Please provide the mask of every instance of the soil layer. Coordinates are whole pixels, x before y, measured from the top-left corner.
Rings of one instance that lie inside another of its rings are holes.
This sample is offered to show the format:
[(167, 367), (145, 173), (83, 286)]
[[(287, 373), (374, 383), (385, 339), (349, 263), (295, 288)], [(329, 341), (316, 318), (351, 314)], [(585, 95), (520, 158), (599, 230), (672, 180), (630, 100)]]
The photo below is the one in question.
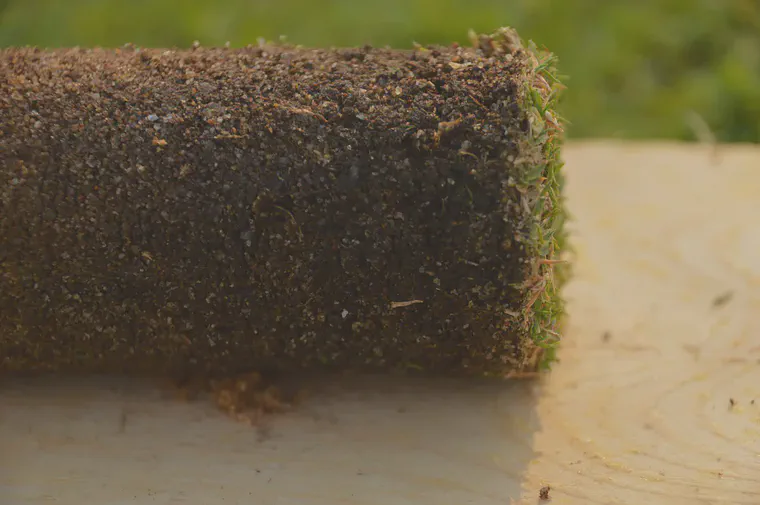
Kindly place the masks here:
[[(539, 320), (533, 305), (555, 303), (542, 270), (559, 252), (552, 241), (541, 243), (535, 232), (560, 229), (550, 196), (559, 193), (547, 154), (548, 137), (539, 135), (530, 93), (542, 92), (536, 57), (518, 41), (481, 37), (475, 47), (432, 47), (409, 51), (369, 48), (327, 50), (265, 45), (240, 49), (63, 49), (9, 48), (0, 53), (0, 370), (198, 369), (219, 372), (251, 368), (322, 366), (355, 369), (405, 369), (490, 374), (535, 369), (542, 359), (540, 336), (556, 334), (556, 319)], [(541, 132), (554, 122), (549, 110), (539, 114)]]

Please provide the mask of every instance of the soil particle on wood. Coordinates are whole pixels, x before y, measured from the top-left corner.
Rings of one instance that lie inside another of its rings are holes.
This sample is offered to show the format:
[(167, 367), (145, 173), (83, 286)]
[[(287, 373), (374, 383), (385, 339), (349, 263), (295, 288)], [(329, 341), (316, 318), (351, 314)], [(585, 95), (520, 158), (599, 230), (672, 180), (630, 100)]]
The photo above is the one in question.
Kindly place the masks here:
[[(545, 308), (559, 295), (545, 291), (557, 249), (544, 235), (561, 229), (560, 209), (551, 204), (560, 192), (549, 169), (544, 119), (532, 116), (528, 104), (536, 60), (527, 50), (481, 37), (478, 48), (439, 47), (408, 51), (365, 48), (325, 50), (277, 46), (185, 50), (5, 48), (0, 56), (0, 370), (193, 370), (232, 373), (261, 366), (403, 369), (494, 374), (537, 367), (539, 335), (556, 335), (556, 313)], [(232, 385), (218, 393), (229, 409), (248, 392)], [(271, 406), (278, 401), (261, 397), (255, 401)]]
[(719, 308), (724, 306), (728, 304), (732, 299), (734, 295), (733, 291), (728, 291), (714, 298), (712, 304), (713, 308)]
[(268, 420), (272, 415), (287, 412), (299, 404), (306, 398), (308, 391), (303, 385), (303, 381), (289, 381), (273, 376), (265, 376), (258, 372), (246, 372), (238, 374), (213, 378), (195, 375), (171, 381), (166, 385), (174, 398), (184, 401), (194, 401), (201, 398), (209, 398), (220, 411), (233, 419), (257, 427), (261, 439), (268, 438)]
[(543, 501), (547, 501), (550, 500), (550, 493), (551, 487), (549, 486), (543, 486), (539, 491), (539, 499)]

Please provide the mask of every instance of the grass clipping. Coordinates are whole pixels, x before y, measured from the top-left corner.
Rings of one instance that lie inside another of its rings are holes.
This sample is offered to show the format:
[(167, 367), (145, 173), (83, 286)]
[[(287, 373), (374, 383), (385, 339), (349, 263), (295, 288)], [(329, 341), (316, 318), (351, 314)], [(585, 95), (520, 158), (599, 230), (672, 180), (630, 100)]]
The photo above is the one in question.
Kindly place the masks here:
[(237, 373), (244, 369), (336, 368), (344, 370), (420, 370), (434, 373), (502, 376), (535, 371), (554, 362), (563, 310), (560, 290), (568, 271), (559, 258), (565, 245), (560, 152), (563, 124), (554, 111), (560, 89), (552, 55), (522, 42), (513, 30), (506, 27), (491, 35), (472, 35), (474, 47), (419, 47), (412, 51), (366, 48), (321, 50), (279, 45), (163, 51), (128, 47), (115, 50), (11, 48), (0, 50), (0, 121), (4, 127), (0, 145), (0, 370), (198, 370), (208, 373)]

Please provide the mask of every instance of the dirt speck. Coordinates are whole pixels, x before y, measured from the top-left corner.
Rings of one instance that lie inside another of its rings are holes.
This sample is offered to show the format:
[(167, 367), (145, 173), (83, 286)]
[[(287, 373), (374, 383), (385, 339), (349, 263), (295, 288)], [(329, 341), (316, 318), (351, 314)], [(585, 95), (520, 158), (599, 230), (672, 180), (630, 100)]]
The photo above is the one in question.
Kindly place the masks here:
[(550, 500), (550, 493), (551, 487), (549, 486), (545, 486), (540, 489), (539, 494), (539, 499), (543, 501), (547, 501)]
[(119, 433), (125, 433), (127, 424), (128, 416), (127, 412), (125, 408), (122, 408), (121, 413), (120, 411), (118, 430)]
[(712, 305), (714, 308), (718, 308), (724, 306), (732, 300), (734, 292), (728, 291), (720, 295), (719, 295), (713, 299)]
[(248, 372), (219, 378), (197, 377), (185, 378), (172, 384), (173, 396), (180, 401), (194, 401), (201, 398), (210, 398), (218, 409), (233, 419), (256, 427), (258, 441), (271, 439), (271, 427), (265, 422), (269, 415), (285, 412), (304, 399), (306, 392), (302, 389), (291, 387), (279, 387), (279, 382), (258, 372)]

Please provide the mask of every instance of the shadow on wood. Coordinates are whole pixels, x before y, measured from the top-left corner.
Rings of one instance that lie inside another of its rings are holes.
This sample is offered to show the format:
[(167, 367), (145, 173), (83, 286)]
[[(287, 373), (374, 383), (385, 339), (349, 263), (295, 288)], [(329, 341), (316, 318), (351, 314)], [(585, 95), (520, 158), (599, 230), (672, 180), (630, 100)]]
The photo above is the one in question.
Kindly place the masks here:
[(291, 413), (271, 418), (259, 429), (231, 421), (207, 402), (185, 403), (166, 401), (152, 383), (126, 383), (122, 380), (42, 379), (6, 381), (0, 392), (0, 438), (5, 452), (0, 464), (0, 493), (8, 503), (46, 503), (54, 497), (58, 503), (79, 504), (83, 498), (106, 505), (137, 502), (190, 503), (265, 503), (352, 504), (502, 504), (520, 496), (522, 478), (533, 455), (533, 435), (538, 427), (535, 411), (536, 387), (528, 381), (435, 381), (364, 377), (310, 381), (312, 396)]

